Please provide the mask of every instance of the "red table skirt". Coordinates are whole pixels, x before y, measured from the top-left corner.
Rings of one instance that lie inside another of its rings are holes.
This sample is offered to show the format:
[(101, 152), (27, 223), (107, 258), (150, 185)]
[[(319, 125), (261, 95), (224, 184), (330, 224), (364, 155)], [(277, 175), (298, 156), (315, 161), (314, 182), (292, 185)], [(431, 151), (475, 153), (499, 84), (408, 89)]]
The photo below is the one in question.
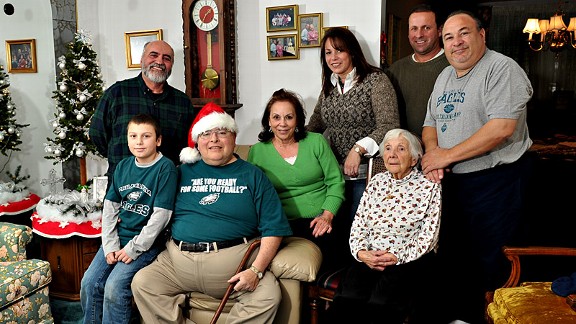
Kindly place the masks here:
[(91, 238), (101, 237), (101, 223), (95, 224), (91, 221), (81, 223), (46, 221), (42, 221), (41, 217), (36, 212), (31, 216), (32, 222), (33, 232), (44, 237), (60, 239), (58, 238), (67, 238), (74, 235)]
[(0, 205), (0, 216), (5, 215), (16, 215), (30, 210), (36, 207), (41, 198), (35, 194), (31, 193), (29, 196), (22, 200)]

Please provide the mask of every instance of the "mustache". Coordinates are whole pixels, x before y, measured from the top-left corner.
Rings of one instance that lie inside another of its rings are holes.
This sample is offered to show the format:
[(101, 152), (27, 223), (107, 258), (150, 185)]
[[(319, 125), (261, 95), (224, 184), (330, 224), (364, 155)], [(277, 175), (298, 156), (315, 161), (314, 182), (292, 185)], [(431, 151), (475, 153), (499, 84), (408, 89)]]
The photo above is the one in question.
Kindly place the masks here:
[(166, 66), (165, 64), (151, 63), (149, 66), (149, 68), (156, 68), (154, 67), (162, 69), (162, 71), (166, 71)]

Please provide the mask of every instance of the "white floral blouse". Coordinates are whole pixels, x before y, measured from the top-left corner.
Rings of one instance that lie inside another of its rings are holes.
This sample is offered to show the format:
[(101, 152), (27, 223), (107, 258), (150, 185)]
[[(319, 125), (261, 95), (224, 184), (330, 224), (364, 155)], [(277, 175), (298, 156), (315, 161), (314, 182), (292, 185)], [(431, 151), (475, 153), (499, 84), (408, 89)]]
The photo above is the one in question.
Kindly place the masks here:
[(439, 233), (441, 210), (441, 186), (426, 179), (420, 170), (414, 169), (407, 176), (399, 180), (394, 179), (389, 172), (380, 173), (373, 176), (369, 182), (360, 202), (352, 225), (349, 242), (352, 255), (359, 261), (357, 253), (362, 250), (383, 250), (393, 254), (398, 258), (398, 264), (403, 264), (415, 260), (436, 248)]

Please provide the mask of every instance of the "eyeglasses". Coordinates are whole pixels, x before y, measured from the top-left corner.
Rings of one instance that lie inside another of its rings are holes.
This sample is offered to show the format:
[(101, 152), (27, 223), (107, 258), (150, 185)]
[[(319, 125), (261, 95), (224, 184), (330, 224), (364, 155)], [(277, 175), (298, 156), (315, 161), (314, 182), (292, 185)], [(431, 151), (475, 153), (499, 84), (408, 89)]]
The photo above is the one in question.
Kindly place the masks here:
[(224, 138), (228, 136), (231, 132), (229, 130), (225, 129), (215, 129), (207, 131), (206, 131), (199, 134), (199, 137), (203, 139), (209, 139), (213, 136), (211, 135), (214, 134), (218, 137), (216, 138)]

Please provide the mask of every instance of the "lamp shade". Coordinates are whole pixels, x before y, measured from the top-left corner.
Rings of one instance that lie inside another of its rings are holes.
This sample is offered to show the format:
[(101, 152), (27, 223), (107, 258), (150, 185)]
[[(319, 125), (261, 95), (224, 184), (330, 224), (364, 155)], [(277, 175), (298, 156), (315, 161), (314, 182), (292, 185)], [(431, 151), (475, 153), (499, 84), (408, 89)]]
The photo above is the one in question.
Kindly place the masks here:
[(571, 17), (570, 20), (569, 27), (568, 25), (567, 31), (576, 31), (576, 17)]
[(541, 32), (539, 25), (538, 20), (537, 18), (529, 18), (523, 30), (523, 33), (529, 33), (531, 34), (536, 33), (536, 34)]
[(550, 18), (550, 23), (549, 30), (552, 31), (557, 31), (564, 30), (566, 29), (566, 25), (565, 25), (561, 15), (556, 14)]
[(540, 30), (542, 33), (546, 33), (549, 29), (549, 20), (547, 19), (543, 19), (539, 21)]

